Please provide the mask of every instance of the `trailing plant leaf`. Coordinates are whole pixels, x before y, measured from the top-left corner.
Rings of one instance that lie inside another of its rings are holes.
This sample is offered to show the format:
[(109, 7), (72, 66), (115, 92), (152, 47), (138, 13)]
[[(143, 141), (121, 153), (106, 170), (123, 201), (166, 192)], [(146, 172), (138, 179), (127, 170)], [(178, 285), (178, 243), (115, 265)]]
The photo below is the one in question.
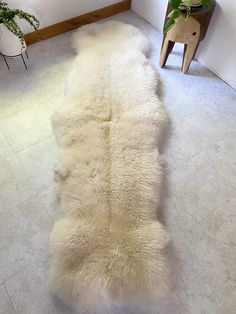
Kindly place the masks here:
[(175, 20), (179, 17), (181, 13), (179, 9), (175, 9), (170, 13), (170, 17)]
[(24, 11), (20, 10), (19, 11), (18, 17), (21, 19), (24, 19), (25, 20), (37, 31), (39, 27), (39, 21), (32, 15), (27, 13), (27, 15)]
[(203, 6), (208, 7), (211, 5), (212, 0), (203, 0), (202, 3), (203, 1)]
[(8, 30), (18, 37), (21, 43), (21, 50), (23, 51), (25, 47), (24, 36), (24, 34), (14, 19), (16, 17), (23, 19), (29, 23), (34, 29), (34, 30), (38, 31), (40, 22), (39, 21), (36, 17), (22, 10), (18, 9), (13, 9), (9, 8), (6, 2), (1, 2), (0, 0), (0, 23), (3, 23)]
[(177, 9), (179, 6), (181, 2), (181, 0), (171, 0), (171, 4), (173, 9)]
[(164, 32), (166, 33), (172, 28), (175, 23), (175, 20), (173, 19), (169, 19), (166, 23), (164, 28)]

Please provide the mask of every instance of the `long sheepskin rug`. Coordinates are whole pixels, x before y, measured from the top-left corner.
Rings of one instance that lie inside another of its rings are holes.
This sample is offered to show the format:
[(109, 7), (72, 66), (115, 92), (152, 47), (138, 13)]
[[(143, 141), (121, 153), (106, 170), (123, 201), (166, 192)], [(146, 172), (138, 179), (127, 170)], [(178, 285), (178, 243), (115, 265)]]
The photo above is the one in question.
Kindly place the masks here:
[(51, 236), (51, 245), (53, 258), (50, 274), (53, 288), (58, 296), (77, 309), (89, 309), (89, 313), (93, 313), (103, 306), (109, 309), (110, 304), (130, 304), (154, 301), (167, 290), (168, 273), (166, 263), (165, 251), (168, 241), (168, 236), (162, 225), (157, 219), (156, 214), (160, 201), (162, 173), (158, 147), (167, 118), (166, 112), (156, 94), (157, 76), (152, 66), (145, 55), (148, 50), (148, 43), (144, 36), (133, 26), (114, 21), (101, 24), (93, 24), (80, 28), (75, 34), (73, 40), (78, 53), (67, 81), (66, 99), (61, 107), (52, 117), (53, 125), (60, 152), (60, 167), (55, 173), (56, 185), (65, 214), (54, 226)]

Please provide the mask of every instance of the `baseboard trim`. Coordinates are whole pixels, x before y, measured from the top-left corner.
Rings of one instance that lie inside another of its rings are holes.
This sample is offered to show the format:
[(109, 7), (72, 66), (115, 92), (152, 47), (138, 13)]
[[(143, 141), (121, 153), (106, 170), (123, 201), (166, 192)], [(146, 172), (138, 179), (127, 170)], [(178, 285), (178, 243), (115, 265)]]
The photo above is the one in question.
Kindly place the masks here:
[(130, 9), (131, 5), (131, 0), (124, 0), (114, 4), (82, 15), (74, 18), (69, 19), (53, 25), (43, 28), (38, 32), (32, 32), (25, 35), (25, 40), (28, 45), (47, 39), (51, 37), (59, 35), (77, 28), (80, 26), (91, 23)]

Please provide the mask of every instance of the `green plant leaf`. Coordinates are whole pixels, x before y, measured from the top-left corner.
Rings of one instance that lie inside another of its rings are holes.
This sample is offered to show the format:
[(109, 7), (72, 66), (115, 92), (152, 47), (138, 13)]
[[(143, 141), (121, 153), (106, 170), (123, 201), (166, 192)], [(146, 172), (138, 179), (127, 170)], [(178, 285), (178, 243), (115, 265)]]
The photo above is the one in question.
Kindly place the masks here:
[(174, 26), (175, 22), (175, 20), (171, 18), (172, 19), (169, 19), (166, 23), (164, 27), (164, 33), (166, 33)]
[(170, 16), (171, 14), (171, 18), (175, 20), (176, 19), (180, 16), (181, 13), (179, 9), (175, 9), (171, 12)]
[(20, 17), (18, 18), (23, 19), (27, 22), (37, 31), (38, 31), (39, 25), (39, 20), (34, 16), (30, 14), (19, 9), (13, 9), (8, 7), (7, 3), (3, 2), (0, 0), (0, 23), (4, 24), (6, 28), (18, 37), (21, 43), (22, 52), (25, 47), (24, 40), (24, 35), (21, 29), (17, 23), (14, 19), (15, 16)]
[(175, 9), (177, 9), (179, 6), (181, 2), (181, 0), (170, 0), (171, 2), (172, 7)]
[(203, 1), (203, 6), (208, 7), (211, 5), (212, 0), (203, 0), (202, 3)]

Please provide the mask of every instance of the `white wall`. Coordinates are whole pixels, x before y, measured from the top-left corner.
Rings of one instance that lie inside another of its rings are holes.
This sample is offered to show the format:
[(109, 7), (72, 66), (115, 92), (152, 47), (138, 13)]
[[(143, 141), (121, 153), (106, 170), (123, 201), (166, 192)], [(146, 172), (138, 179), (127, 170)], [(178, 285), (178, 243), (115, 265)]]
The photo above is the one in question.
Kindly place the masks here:
[(213, 72), (229, 84), (236, 89), (236, 0), (230, 0), (226, 1), (224, 0), (217, 0), (218, 4), (216, 8), (207, 34), (205, 40), (201, 44), (198, 55), (198, 60)]
[[(201, 44), (197, 56), (198, 60), (213, 72), (229, 84), (236, 89), (236, 0), (217, 0), (217, 5), (207, 34), (205, 39)], [(169, 0), (132, 0), (132, 9), (149, 22), (160, 31), (162, 31), (167, 4)]]
[(20, 8), (33, 14), (39, 19), (41, 23), (41, 27), (48, 26), (67, 19), (87, 13), (118, 2), (121, 0), (7, 0), (8, 4), (12, 7)]
[(168, 0), (132, 0), (132, 10), (142, 17), (150, 23), (162, 33), (165, 16)]

